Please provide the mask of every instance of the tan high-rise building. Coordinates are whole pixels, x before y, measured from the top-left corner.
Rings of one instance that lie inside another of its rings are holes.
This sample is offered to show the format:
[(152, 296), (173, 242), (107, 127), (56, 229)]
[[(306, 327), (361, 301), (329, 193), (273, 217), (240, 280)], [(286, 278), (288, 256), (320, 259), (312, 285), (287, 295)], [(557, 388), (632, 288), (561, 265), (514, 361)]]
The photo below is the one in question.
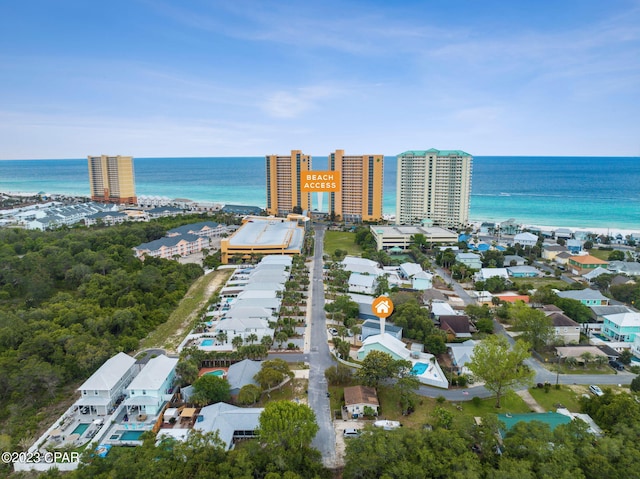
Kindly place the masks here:
[(135, 192), (135, 182), (133, 166), (133, 158), (126, 156), (111, 156), (103, 155), (96, 157), (88, 156), (88, 161), (89, 177), (91, 198), (93, 201), (120, 204), (137, 204), (137, 199)]
[(328, 192), (328, 211), (338, 219), (351, 222), (377, 221), (382, 219), (383, 209), (383, 175), (384, 155), (363, 155), (353, 156), (344, 154), (344, 150), (337, 150), (328, 156), (328, 170), (341, 172), (341, 187), (339, 192)]
[(267, 214), (284, 216), (290, 213), (301, 213), (311, 209), (311, 193), (301, 191), (301, 172), (310, 171), (312, 166), (312, 159), (310, 155), (305, 155), (299, 150), (292, 150), (290, 156), (266, 155)]
[(424, 151), (407, 151), (397, 156), (396, 224), (417, 224), (424, 220), (430, 220), (436, 226), (455, 228), (467, 226), (469, 219), (469, 214), (473, 158), (469, 153), (457, 150), (442, 150), (431, 149)]

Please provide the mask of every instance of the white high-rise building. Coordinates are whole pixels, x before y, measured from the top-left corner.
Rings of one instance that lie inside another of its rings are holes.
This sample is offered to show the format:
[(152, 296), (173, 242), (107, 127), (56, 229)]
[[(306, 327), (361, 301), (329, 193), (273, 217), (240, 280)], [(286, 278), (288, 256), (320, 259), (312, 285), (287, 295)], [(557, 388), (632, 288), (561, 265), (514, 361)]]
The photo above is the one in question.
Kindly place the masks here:
[(473, 157), (469, 154), (459, 150), (442, 150), (431, 149), (424, 151), (407, 151), (396, 156), (398, 164), (396, 198), (396, 224), (417, 224), (426, 219), (436, 226), (452, 228), (464, 227), (468, 224), (469, 214)]

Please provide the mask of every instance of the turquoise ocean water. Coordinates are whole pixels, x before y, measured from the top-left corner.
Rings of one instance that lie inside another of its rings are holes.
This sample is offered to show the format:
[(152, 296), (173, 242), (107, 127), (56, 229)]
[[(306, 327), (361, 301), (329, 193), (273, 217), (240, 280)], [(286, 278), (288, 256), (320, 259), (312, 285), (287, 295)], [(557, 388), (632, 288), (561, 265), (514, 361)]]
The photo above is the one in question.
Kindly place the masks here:
[[(613, 157), (497, 157), (474, 157), (470, 219), (474, 221), (488, 220), (503, 221), (512, 218), (521, 223), (572, 227), (612, 228), (640, 230), (640, 159)], [(263, 157), (216, 158), (135, 158), (136, 194), (141, 195), (154, 195), (233, 204), (246, 204), (265, 207), (265, 166)], [(88, 170), (86, 158), (62, 160), (0, 160), (0, 192), (36, 192), (59, 193), (82, 196), (89, 196)], [(385, 157), (384, 214), (395, 214), (395, 187), (397, 168), (395, 157)], [(313, 157), (313, 169), (326, 169), (327, 157)], [(313, 195), (314, 208), (319, 208), (318, 197)], [(326, 209), (326, 199), (322, 204)]]

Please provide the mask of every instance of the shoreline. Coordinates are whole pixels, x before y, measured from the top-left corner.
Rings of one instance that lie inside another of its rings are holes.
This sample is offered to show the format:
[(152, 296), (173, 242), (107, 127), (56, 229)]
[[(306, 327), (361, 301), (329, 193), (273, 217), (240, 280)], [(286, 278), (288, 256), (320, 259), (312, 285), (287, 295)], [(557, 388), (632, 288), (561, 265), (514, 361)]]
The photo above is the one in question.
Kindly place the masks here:
[[(530, 222), (525, 220), (520, 222), (516, 219), (515, 223), (520, 225), (524, 229), (534, 228), (547, 231), (554, 231), (558, 229), (565, 229), (569, 230), (573, 233), (577, 231), (585, 231), (600, 235), (605, 235), (614, 236), (621, 233), (625, 237), (631, 234), (640, 234), (640, 226), (636, 229), (627, 227), (607, 226), (609, 227), (584, 225), (578, 226), (566, 226), (561, 224), (545, 225), (535, 222)], [(28, 192), (0, 191), (0, 195), (19, 197), (46, 196), (62, 196), (86, 199), (90, 199), (90, 195), (83, 195), (70, 193)], [(483, 219), (471, 219), (468, 223), (478, 230), (482, 222), (500, 223), (500, 221)], [(228, 203), (222, 201), (200, 200), (188, 200), (197, 203), (218, 203), (224, 205)], [(264, 207), (260, 205), (254, 205), (262, 208)], [(143, 197), (148, 195), (139, 195)], [(386, 217), (391, 215), (382, 215)]]

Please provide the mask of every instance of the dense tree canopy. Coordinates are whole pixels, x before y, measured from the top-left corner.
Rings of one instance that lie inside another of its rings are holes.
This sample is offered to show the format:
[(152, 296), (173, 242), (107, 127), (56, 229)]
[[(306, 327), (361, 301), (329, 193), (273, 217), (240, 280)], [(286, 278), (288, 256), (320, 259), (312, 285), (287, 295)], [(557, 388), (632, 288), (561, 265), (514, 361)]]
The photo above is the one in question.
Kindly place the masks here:
[(160, 222), (127, 224), (105, 228), (80, 228), (46, 232), (11, 229), (0, 229), (0, 420), (14, 441), (35, 429), (35, 416), (31, 410), (53, 399), (60, 388), (71, 382), (86, 378), (107, 359), (118, 351), (131, 351), (137, 348), (140, 339), (166, 320), (194, 280), (202, 274), (202, 269), (194, 264), (182, 265), (177, 262), (149, 257), (143, 262), (135, 258), (131, 247), (162, 237), (167, 229), (190, 221), (182, 219)]

